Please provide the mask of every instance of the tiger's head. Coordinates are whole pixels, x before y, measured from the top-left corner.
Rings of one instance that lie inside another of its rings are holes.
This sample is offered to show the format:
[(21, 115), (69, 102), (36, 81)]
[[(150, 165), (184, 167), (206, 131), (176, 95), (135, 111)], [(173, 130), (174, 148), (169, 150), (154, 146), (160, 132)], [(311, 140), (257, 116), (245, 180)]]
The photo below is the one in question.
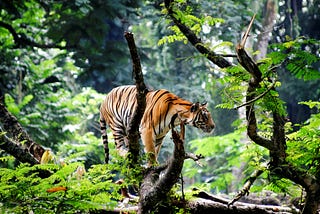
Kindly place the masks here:
[(188, 113), (188, 118), (187, 118), (185, 123), (188, 124), (192, 125), (204, 131), (205, 132), (209, 133), (213, 131), (215, 127), (215, 124), (211, 116), (211, 114), (208, 110), (207, 107), (207, 103), (205, 102), (201, 104), (199, 102), (195, 102), (191, 107)]

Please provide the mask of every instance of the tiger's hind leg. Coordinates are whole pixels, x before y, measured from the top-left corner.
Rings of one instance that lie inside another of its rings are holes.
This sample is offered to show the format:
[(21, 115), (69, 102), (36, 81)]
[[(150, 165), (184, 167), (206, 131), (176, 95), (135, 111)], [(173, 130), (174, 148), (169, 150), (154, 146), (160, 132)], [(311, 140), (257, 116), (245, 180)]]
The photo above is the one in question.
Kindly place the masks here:
[(103, 115), (100, 114), (100, 127), (102, 136), (102, 140), (104, 148), (105, 156), (105, 163), (108, 163), (109, 159), (109, 152), (108, 141), (108, 137), (106, 131), (106, 122), (104, 118), (103, 119)]
[(155, 154), (157, 158), (159, 155), (162, 144), (164, 137), (163, 137), (159, 139), (156, 139), (155, 148)]
[(141, 131), (141, 139), (144, 145), (144, 149), (147, 155), (148, 161), (148, 166), (150, 166), (157, 165), (157, 155), (155, 149), (155, 145), (154, 141), (155, 136), (153, 134), (153, 130), (144, 128), (144, 129), (139, 130)]

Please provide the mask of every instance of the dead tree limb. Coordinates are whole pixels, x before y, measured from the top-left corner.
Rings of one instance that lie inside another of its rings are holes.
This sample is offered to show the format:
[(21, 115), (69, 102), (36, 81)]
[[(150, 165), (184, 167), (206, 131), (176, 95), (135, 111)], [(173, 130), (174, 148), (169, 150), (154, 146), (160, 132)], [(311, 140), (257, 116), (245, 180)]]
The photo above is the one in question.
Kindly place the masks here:
[(145, 85), (144, 81), (141, 67), (140, 58), (137, 51), (134, 39), (133, 34), (126, 31), (124, 35), (128, 43), (133, 65), (133, 76), (135, 80), (135, 84), (137, 89), (136, 100), (137, 98), (137, 106), (131, 119), (128, 130), (129, 148), (129, 157), (131, 156), (132, 163), (135, 164), (138, 162), (140, 145), (139, 144), (139, 137), (140, 139), (139, 129), (140, 123), (144, 113), (146, 105), (146, 95), (148, 91)]
[(195, 199), (189, 201), (185, 204), (185, 208), (191, 213), (195, 214), (206, 213), (232, 214), (240, 213), (245, 214), (274, 214), (278, 213), (285, 214), (293, 213), (298, 214), (299, 212), (298, 210), (294, 208), (277, 206), (265, 205), (258, 205), (254, 204), (242, 203), (237, 202), (234, 206), (228, 206), (227, 204), (223, 204), (212, 200), (204, 199)]
[[(229, 199), (220, 196), (214, 195), (204, 191), (199, 191), (199, 189), (194, 189), (195, 193), (193, 195), (195, 198), (187, 202), (187, 207), (191, 207), (194, 209), (198, 208), (200, 210), (210, 210), (211, 212), (215, 211), (223, 213), (294, 213), (298, 214), (300, 211), (294, 207), (290, 207), (271, 205), (261, 205), (249, 203), (240, 202), (236, 202), (232, 205), (229, 204)], [(201, 213), (196, 210), (190, 213)], [(198, 200), (199, 198), (204, 200)], [(196, 207), (193, 207), (195, 205), (196, 203)]]
[[(39, 163), (43, 154), (45, 150), (44, 148), (32, 140), (30, 136), (27, 133), (22, 127), (18, 121), (16, 117), (11, 114), (1, 102), (0, 105), (0, 122), (2, 123), (4, 131), (8, 133), (12, 138), (14, 140), (11, 142), (16, 142), (18, 147), (21, 147), (21, 151), (29, 152), (37, 161), (37, 163)], [(31, 159), (28, 160), (31, 160), (30, 164), (35, 164), (35, 162)], [(22, 163), (29, 159), (28, 158), (27, 159), (23, 158)], [(4, 138), (4, 140), (8, 143), (9, 141)], [(2, 147), (5, 151), (7, 149), (3, 147)], [(27, 156), (26, 154), (23, 156)], [(20, 161), (19, 157), (18, 160)]]
[[(239, 63), (251, 74), (251, 78), (249, 82), (246, 94), (246, 104), (256, 99), (255, 93), (260, 84), (262, 80), (262, 73), (257, 65), (250, 56), (246, 52), (244, 47), (251, 28), (254, 20), (254, 17), (253, 17), (246, 32), (243, 37), (241, 43), (236, 46), (237, 58)], [(258, 131), (254, 107), (254, 103), (250, 103), (252, 104), (246, 106), (247, 129), (247, 133), (251, 140), (252, 140), (259, 145), (271, 150), (273, 149), (273, 145), (271, 140), (258, 135), (257, 129)]]

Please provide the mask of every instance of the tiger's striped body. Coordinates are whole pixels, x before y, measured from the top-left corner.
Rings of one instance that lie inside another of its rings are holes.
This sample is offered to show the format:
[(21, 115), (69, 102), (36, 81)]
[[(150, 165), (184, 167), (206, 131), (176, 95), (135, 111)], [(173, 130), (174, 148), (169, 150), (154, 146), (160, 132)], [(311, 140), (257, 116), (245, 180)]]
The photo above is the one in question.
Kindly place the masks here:
[[(169, 126), (172, 116), (177, 113), (179, 115), (175, 120), (175, 125), (179, 125), (181, 121), (201, 129), (206, 132), (211, 132), (215, 126), (210, 114), (205, 105), (201, 105), (198, 103), (193, 103), (186, 100), (182, 99), (166, 90), (162, 89), (161, 90), (149, 91), (146, 96), (146, 108), (140, 124), (140, 129), (141, 138), (145, 148), (145, 151), (154, 155), (153, 160), (150, 161), (156, 161), (158, 155), (162, 144), (162, 140), (170, 130)], [(115, 88), (107, 95), (100, 108), (100, 124), (106, 155), (106, 162), (108, 157), (108, 149), (106, 131), (106, 123), (111, 128), (117, 148), (121, 155), (125, 155), (128, 148), (127, 131), (132, 116), (137, 106), (136, 95), (136, 86), (121, 86), (116, 88)]]

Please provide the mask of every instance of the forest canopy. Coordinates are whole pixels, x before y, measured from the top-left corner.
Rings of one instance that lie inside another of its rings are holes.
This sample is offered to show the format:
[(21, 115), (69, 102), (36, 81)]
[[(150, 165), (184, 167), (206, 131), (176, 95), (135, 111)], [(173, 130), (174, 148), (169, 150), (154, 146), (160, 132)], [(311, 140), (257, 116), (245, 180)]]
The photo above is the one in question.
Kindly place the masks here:
[[(319, 0), (276, 1), (272, 0), (246, 1), (196, 1), (190, 0), (142, 1), (131, 1), (121, 0), (116, 2), (93, 0), (58, 1), (27, 0), (22, 2), (5, 0), (0, 2), (0, 182), (0, 211), (6, 213), (89, 213), (130, 211), (141, 213), (153, 212), (188, 213), (217, 211), (223, 213), (241, 212), (272, 213), (278, 212), (297, 213), (318, 213), (320, 208), (320, 143), (320, 63)], [(146, 168), (147, 159), (141, 143), (138, 165), (132, 165), (129, 158), (119, 157), (109, 129), (110, 162), (106, 165), (99, 124), (99, 107), (107, 93), (117, 86), (137, 84), (134, 74), (137, 61), (133, 57), (125, 32), (133, 32), (145, 85), (151, 90), (164, 88), (191, 102), (206, 102), (216, 125), (214, 133), (206, 134), (195, 128), (183, 125), (166, 136), (158, 160), (160, 164), (153, 168)], [(170, 174), (170, 168), (180, 169)], [(149, 200), (151, 194), (155, 201)]]

